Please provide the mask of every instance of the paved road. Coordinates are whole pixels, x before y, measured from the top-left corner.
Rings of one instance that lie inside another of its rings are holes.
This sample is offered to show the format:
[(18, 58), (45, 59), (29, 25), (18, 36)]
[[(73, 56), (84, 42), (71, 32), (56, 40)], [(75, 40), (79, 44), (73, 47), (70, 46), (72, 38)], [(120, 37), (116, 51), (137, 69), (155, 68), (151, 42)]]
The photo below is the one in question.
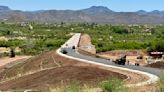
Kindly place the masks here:
[(63, 48), (72, 48), (73, 46), (77, 47), (81, 36), (81, 33), (77, 33), (75, 34), (66, 42), (64, 42), (66, 43), (61, 46)]
[[(95, 57), (87, 56), (83, 55), (79, 53), (75, 50), (71, 49), (73, 45), (74, 46), (77, 47), (81, 36), (81, 33), (76, 33), (76, 34), (72, 36), (73, 37), (69, 39), (65, 44), (61, 46), (61, 48), (57, 50), (57, 53), (62, 56), (65, 57), (78, 60), (82, 62), (86, 62), (90, 63), (104, 66), (111, 67), (118, 69), (126, 70), (132, 72), (143, 74), (149, 76), (149, 80), (142, 82), (141, 82), (134, 84), (126, 85), (130, 87), (133, 86), (133, 87), (136, 86), (142, 86), (153, 83), (157, 82), (159, 80), (158, 75), (159, 77), (162, 73), (160, 69), (151, 68), (139, 66), (125, 65), (126, 66), (120, 65), (118, 65), (109, 60), (104, 59)], [(66, 50), (67, 54), (67, 55), (60, 53), (60, 51), (64, 52), (61, 50)]]
[(118, 65), (114, 63), (113, 62), (108, 60), (95, 57), (87, 56), (80, 54), (74, 50), (70, 48), (63, 48), (62, 51), (63, 49), (66, 50), (68, 52), (67, 55), (70, 56), (82, 59), (87, 59), (85, 60), (93, 61), (99, 63), (110, 65), (116, 66), (119, 67), (129, 68), (130, 69), (137, 70), (150, 73), (158, 76), (161, 76), (162, 72), (163, 71), (164, 71), (164, 68), (162, 71), (162, 69), (151, 68), (139, 66), (129, 65)]

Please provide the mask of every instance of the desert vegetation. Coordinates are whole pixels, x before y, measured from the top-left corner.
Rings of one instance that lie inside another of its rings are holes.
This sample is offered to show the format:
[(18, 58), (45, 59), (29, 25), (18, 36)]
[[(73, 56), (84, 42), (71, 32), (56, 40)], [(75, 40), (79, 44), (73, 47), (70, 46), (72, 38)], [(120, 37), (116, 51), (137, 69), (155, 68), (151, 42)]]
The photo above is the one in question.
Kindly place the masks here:
[[(121, 49), (121, 50), (130, 49), (144, 49), (148, 51), (164, 51), (164, 25), (113, 25), (107, 24), (85, 23), (71, 23), (73, 24), (65, 23), (36, 23), (33, 22), (29, 23), (0, 23), (0, 47), (7, 48), (11, 51), (1, 54), (0, 56), (8, 56), (13, 57), (16, 55), (35, 55), (37, 56), (28, 60), (24, 62), (8, 68), (5, 67), (5, 71), (1, 71), (0, 77), (2, 81), (8, 79), (13, 78), (16, 76), (21, 76), (19, 80), (23, 78), (26, 80), (30, 80), (33, 78), (37, 78), (38, 83), (43, 83), (39, 80), (42, 80), (42, 74), (47, 74), (47, 77), (44, 77), (44, 81), (47, 81), (48, 84), (51, 84), (49, 86), (59, 80), (47, 80), (50, 76), (58, 74), (58, 69), (65, 71), (72, 69), (73, 70), (67, 73), (69, 74), (63, 75), (68, 77), (67, 75), (71, 74), (73, 76), (71, 73), (75, 71), (75, 72), (79, 73), (79, 70), (83, 70), (82, 73), (87, 70), (89, 72), (88, 75), (96, 71), (89, 71), (90, 68), (86, 67), (82, 67), (76, 66), (77, 64), (76, 62), (74, 67), (72, 63), (67, 65), (69, 60), (58, 60), (59, 56), (54, 55), (55, 50), (51, 53), (46, 55), (43, 54), (51, 50), (54, 50), (58, 48), (75, 33), (77, 32), (89, 34), (91, 36), (92, 42), (96, 48), (96, 52), (102, 52)], [(105, 92), (124, 92), (122, 91), (128, 92), (126, 88), (123, 86), (124, 84), (122, 80), (116, 79), (107, 79), (108, 73), (106, 73), (110, 71), (100, 72), (106, 74), (101, 80), (98, 79), (95, 84), (94, 82), (91, 87), (88, 83), (86, 86), (78, 82), (74, 82), (74, 80), (70, 80), (70, 84), (65, 84), (64, 88), (59, 86), (58, 90), (62, 89), (62, 92), (67, 92), (69, 89), (69, 92), (80, 92), (85, 89), (100, 88)], [(31, 81), (26, 85), (22, 85), (20, 81), (14, 80), (6, 82), (7, 86), (2, 84), (1, 88), (8, 89), (8, 88), (15, 89), (21, 87), (21, 86), (25, 88), (34, 83)], [(161, 80), (160, 85), (159, 92), (163, 89), (163, 85)], [(15, 48), (19, 48), (21, 51), (16, 53)], [(15, 86), (13, 81), (17, 81), (18, 86)], [(75, 81), (77, 81), (78, 76), (74, 74), (75, 78)], [(48, 88), (48, 90), (54, 90), (54, 87)], [(94, 68), (92, 69), (97, 71), (99, 70)], [(25, 75), (31, 72), (31, 75)], [(81, 75), (78, 80), (80, 80), (81, 83)], [(37, 87), (41, 85), (33, 85)], [(89, 78), (97, 77), (92, 75), (93, 76)], [(50, 69), (51, 70), (45, 70), (43, 69)], [(62, 52), (66, 54), (68, 52)], [(45, 59), (45, 57), (48, 58), (49, 59)], [(86, 79), (82, 81), (83, 83)], [(36, 55), (40, 54), (39, 56)], [(66, 62), (63, 61), (68, 61)], [(64, 73), (59, 73), (62, 74)], [(95, 89), (98, 90), (100, 89)]]
[(124, 86), (124, 85), (123, 81), (122, 81), (118, 79), (114, 78), (112, 79), (108, 79), (100, 82), (96, 85), (95, 86), (89, 85), (81, 85), (80, 83), (76, 81), (77, 82), (71, 82), (70, 84), (63, 86), (63, 85), (59, 87), (53, 88), (49, 87), (51, 88), (46, 89), (46, 91), (53, 92), (51, 91), (60, 92), (128, 92), (128, 88)]
[[(19, 47), (21, 50), (21, 52), (15, 54), (35, 55), (47, 50), (56, 49), (60, 47), (67, 39), (71, 37), (70, 33), (78, 32), (85, 33), (89, 34), (90, 35), (92, 39), (92, 43), (96, 46), (96, 51), (98, 52), (102, 52), (119, 49), (145, 49), (148, 51), (164, 51), (164, 26), (162, 25), (114, 25), (106, 24), (86, 23), (76, 23), (72, 24), (66, 23), (41, 23), (37, 23), (31, 22), (33, 23), (1, 23), (0, 26), (0, 47), (13, 48)], [(32, 29), (29, 28), (29, 25), (32, 26)]]

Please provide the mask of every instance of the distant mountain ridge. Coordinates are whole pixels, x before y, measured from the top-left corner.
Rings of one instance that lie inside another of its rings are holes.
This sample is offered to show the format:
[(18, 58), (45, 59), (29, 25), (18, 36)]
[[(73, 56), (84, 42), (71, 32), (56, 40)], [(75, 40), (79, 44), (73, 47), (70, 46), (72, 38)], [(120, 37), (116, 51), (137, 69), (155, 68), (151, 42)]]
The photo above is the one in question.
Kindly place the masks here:
[(0, 6), (0, 11), (3, 11), (10, 10), (10, 8), (6, 6)]
[(106, 7), (102, 6), (93, 6), (91, 7), (86, 9), (78, 10), (80, 11), (87, 14), (91, 14), (104, 13), (111, 13), (115, 12), (111, 10)]
[(160, 11), (156, 10), (149, 12), (142, 10), (141, 10), (134, 12), (116, 12), (106, 7), (102, 6), (93, 6), (89, 8), (85, 9), (77, 10), (45, 10), (33, 11), (29, 11), (13, 10), (6, 6), (0, 6), (0, 18), (1, 20), (6, 19), (9, 21), (13, 21), (22, 22), (30, 21), (49, 22), (87, 22), (106, 23), (128, 23), (126, 24), (133, 23), (156, 23), (154, 24), (164, 23), (164, 11)]

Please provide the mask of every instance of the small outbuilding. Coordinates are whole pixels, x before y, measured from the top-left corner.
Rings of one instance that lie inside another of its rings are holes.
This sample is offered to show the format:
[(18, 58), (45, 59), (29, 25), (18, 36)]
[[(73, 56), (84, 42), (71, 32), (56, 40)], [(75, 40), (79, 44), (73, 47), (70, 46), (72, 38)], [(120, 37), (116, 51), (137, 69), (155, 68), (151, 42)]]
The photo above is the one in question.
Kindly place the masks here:
[(162, 57), (164, 53), (164, 52), (150, 52), (150, 56), (154, 58), (162, 58)]

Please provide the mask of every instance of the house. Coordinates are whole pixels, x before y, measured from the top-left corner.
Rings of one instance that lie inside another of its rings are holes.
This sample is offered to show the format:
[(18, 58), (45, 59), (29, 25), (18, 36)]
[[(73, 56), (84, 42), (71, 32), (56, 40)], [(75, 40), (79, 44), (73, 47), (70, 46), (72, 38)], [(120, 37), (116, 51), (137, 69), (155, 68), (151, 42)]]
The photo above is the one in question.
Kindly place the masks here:
[(164, 52), (150, 52), (150, 56), (154, 58), (162, 58), (162, 57), (164, 53)]

